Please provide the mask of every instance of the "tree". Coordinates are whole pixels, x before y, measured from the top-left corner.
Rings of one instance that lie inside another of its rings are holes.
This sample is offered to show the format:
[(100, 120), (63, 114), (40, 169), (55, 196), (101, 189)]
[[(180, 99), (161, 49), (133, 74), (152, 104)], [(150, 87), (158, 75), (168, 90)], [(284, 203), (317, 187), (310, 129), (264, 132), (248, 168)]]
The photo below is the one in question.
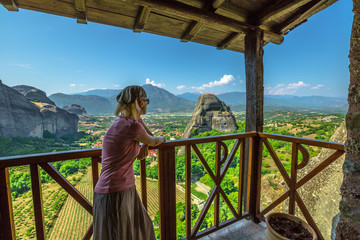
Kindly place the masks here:
[(349, 56), (350, 62), (349, 68), (350, 74), (350, 80), (348, 98), (349, 108), (346, 118), (347, 136), (347, 140), (345, 144), (345, 153), (346, 151), (345, 161), (343, 166), (344, 178), (341, 188), (342, 199), (340, 203), (340, 219), (336, 231), (336, 239), (343, 240), (359, 239), (360, 233), (360, 217), (359, 213), (360, 207), (360, 139), (360, 0), (353, 0), (353, 8), (354, 16), (350, 44), (350, 52)]

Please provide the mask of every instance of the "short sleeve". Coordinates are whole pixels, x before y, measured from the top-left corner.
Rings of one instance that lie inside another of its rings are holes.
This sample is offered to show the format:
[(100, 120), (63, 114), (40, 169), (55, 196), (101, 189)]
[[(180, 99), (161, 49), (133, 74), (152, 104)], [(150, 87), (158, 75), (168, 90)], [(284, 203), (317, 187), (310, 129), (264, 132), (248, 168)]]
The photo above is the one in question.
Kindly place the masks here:
[(137, 138), (136, 137), (145, 132), (145, 130), (142, 124), (138, 121), (134, 121), (129, 130), (128, 135), (131, 139)]

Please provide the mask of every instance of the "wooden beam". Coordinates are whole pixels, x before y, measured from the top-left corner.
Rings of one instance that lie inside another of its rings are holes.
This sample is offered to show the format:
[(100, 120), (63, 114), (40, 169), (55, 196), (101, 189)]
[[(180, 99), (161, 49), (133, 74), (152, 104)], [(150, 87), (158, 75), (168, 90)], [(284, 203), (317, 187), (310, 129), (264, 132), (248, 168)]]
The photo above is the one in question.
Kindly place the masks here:
[(0, 0), (0, 3), (9, 11), (19, 11), (18, 7), (15, 1), (13, 0)]
[(192, 40), (192, 39), (201, 28), (204, 24), (205, 23), (194, 21), (189, 27), (183, 35), (181, 42), (187, 42)]
[(216, 13), (223, 16), (242, 22), (247, 22), (247, 14), (246, 10), (245, 10), (239, 6), (231, 2), (225, 1), (215, 12)]
[(240, 33), (236, 33), (234, 32), (232, 33), (220, 43), (217, 47), (218, 50), (221, 50), (226, 48), (236, 39), (242, 34)]
[(304, 5), (311, 1), (312, 0), (291, 0), (287, 1), (282, 1), (277, 3), (279, 4), (273, 4), (268, 8), (266, 9), (256, 16), (259, 20), (259, 25), (264, 24), (273, 20), (279, 17)]
[(87, 24), (86, 6), (85, 0), (75, 0), (74, 2), (76, 14), (77, 23), (83, 24)]
[[(198, 8), (187, 5), (180, 2), (173, 1), (153, 0), (123, 0), (130, 3), (132, 3), (147, 6), (151, 8), (177, 15), (181, 17), (206, 24), (211, 24), (228, 31), (244, 33), (251, 29), (255, 29), (255, 26), (226, 17), (213, 13), (213, 12)], [(283, 42), (283, 36), (269, 31), (264, 29), (265, 41), (280, 44)]]
[(220, 7), (225, 1), (226, 0), (214, 0), (212, 4), (213, 8), (216, 9)]
[(319, 6), (317, 5), (323, 1), (319, 0), (312, 0), (299, 8), (295, 13), (290, 16), (283, 22), (278, 25), (279, 26), (274, 27), (274, 32), (280, 33), (284, 33), (293, 29), (294, 28), (307, 20), (307, 17), (310, 17), (309, 13)]
[(149, 16), (151, 11), (150, 8), (149, 8), (145, 6), (140, 6), (137, 17), (135, 21), (135, 23), (133, 29), (134, 32), (141, 33), (144, 29), (146, 22)]

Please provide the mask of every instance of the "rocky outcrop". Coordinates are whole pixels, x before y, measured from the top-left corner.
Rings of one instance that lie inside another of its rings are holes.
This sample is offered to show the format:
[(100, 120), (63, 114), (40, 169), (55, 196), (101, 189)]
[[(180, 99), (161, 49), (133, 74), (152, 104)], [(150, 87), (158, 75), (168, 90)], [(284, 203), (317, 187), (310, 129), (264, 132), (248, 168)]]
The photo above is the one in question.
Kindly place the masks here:
[(192, 114), (192, 118), (185, 130), (183, 134), (182, 138), (191, 138), (194, 132), (198, 133), (210, 131), (213, 129), (223, 132), (232, 132), (238, 129), (235, 118), (230, 109), (226, 104), (218, 99), (215, 95), (210, 93), (206, 93), (199, 97), (194, 110)]
[(78, 125), (79, 117), (75, 114), (69, 112), (54, 105), (48, 104), (42, 104), (44, 105), (39, 105), (39, 108), (43, 118), (43, 128), (51, 133), (56, 134), (57, 137), (61, 136), (76, 133), (78, 129)]
[[(339, 205), (341, 198), (340, 189), (343, 178), (343, 174), (342, 167), (344, 162), (345, 156), (343, 155), (326, 168), (298, 190), (298, 191), (310, 213), (313, 216), (314, 220), (322, 233), (325, 239), (331, 239), (332, 222), (334, 218), (339, 212)], [(319, 154), (315, 157), (311, 158), (307, 166), (303, 169), (299, 170), (298, 179), (300, 179), (307, 174), (332, 154), (336, 150), (331, 150), (323, 148)], [(337, 142), (344, 143), (347, 135), (344, 122), (336, 131), (330, 139), (331, 142)]]
[(43, 133), (43, 127), (42, 116), (38, 108), (33, 104), (24, 96), (17, 91), (3, 84), (0, 79), (0, 135), (7, 137), (19, 136), (26, 137), (42, 137)]
[(95, 119), (87, 114), (85, 108), (77, 104), (72, 104), (69, 106), (64, 106), (63, 109), (69, 112), (76, 114), (80, 119), (80, 120), (85, 121), (91, 122), (95, 121)]
[[(5, 85), (0, 80), (0, 136), (13, 137), (17, 136), (26, 137), (42, 137), (45, 130), (50, 132), (59, 136), (76, 133), (78, 128), (78, 121), (79, 119), (76, 114), (73, 114), (61, 109), (54, 105), (42, 102), (38, 99), (37, 101), (33, 102), (16, 90)], [(23, 87), (23, 92), (30, 92), (25, 90), (28, 86)], [(46, 97), (46, 93), (39, 94)], [(28, 87), (34, 89), (36, 88), (30, 87)], [(41, 90), (36, 92), (42, 92)]]
[(11, 87), (21, 93), (23, 95), (31, 101), (36, 102), (41, 102), (50, 104), (54, 105), (56, 104), (47, 97), (45, 92), (41, 90), (31, 86), (23, 85), (18, 85), (13, 87)]

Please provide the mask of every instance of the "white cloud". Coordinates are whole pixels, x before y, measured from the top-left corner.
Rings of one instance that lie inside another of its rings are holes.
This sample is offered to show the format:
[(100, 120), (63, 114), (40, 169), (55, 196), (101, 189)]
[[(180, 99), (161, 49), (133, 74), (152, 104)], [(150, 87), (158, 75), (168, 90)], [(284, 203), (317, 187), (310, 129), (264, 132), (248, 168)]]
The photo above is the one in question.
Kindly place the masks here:
[(266, 90), (266, 94), (275, 95), (284, 95), (293, 94), (300, 88), (309, 86), (309, 84), (305, 84), (304, 82), (300, 81), (297, 83), (291, 83), (287, 85), (281, 84), (279, 84), (274, 87), (268, 87), (264, 90)]
[(180, 90), (186, 88), (186, 86), (185, 85), (182, 85), (175, 87)]
[(11, 64), (11, 65), (23, 68), (28, 69), (32, 69), (32, 68), (31, 64)]
[(313, 87), (310, 89), (315, 89), (313, 90), (318, 89), (325, 86), (321, 84), (318, 85)]
[(71, 83), (70, 85), (69, 83), (69, 87), (76, 87), (76, 84), (75, 83)]
[(164, 87), (164, 84), (158, 83), (158, 84), (154, 82), (156, 81), (152, 80), (151, 82), (149, 78), (146, 78), (146, 84), (150, 84), (157, 87)]
[(226, 74), (218, 81), (209, 82), (208, 84), (204, 84), (201, 86), (196, 88), (198, 91), (203, 90), (206, 88), (212, 88), (216, 86), (220, 86), (229, 84), (231, 82), (235, 79), (233, 75), (226, 75)]
[(120, 88), (120, 85), (118, 84), (114, 84), (113, 87), (118, 88)]

